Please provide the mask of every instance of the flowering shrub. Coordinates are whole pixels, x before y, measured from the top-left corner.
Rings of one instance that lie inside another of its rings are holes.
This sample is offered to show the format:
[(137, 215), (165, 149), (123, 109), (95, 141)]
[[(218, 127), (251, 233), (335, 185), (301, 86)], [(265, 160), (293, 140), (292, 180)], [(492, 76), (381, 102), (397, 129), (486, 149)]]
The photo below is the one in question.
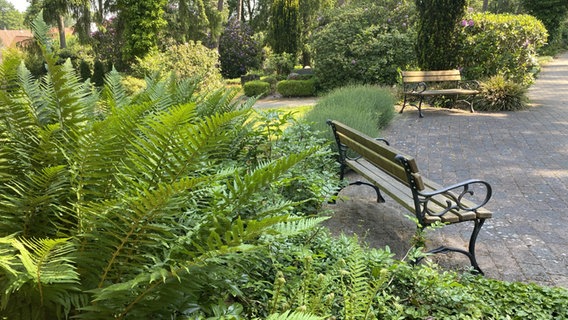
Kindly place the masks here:
[(114, 65), (119, 70), (123, 68), (122, 59), (122, 54), (121, 49), (124, 45), (124, 42), (121, 36), (119, 28), (117, 27), (118, 23), (116, 18), (111, 18), (106, 20), (99, 26), (99, 30), (91, 34), (91, 38), (93, 42), (93, 47), (98, 59), (110, 65)]
[(224, 32), (221, 36), (219, 42), (219, 57), (221, 68), (221, 74), (226, 78), (235, 78), (245, 74), (250, 70), (260, 67), (260, 58), (261, 54), (260, 45), (252, 36), (252, 31), (249, 26), (233, 19), (228, 24)]
[(527, 15), (493, 14), (479, 14), (473, 14), (462, 21), (461, 35), (462, 43), (461, 60), (462, 74), (468, 79), (486, 79), (498, 74), (502, 74), (508, 79), (524, 84), (530, 84), (534, 79), (534, 75), (538, 71), (537, 50), (545, 44), (547, 37), (547, 32), (542, 23), (534, 17)]
[(314, 53), (314, 66), (316, 75), (319, 79), (322, 89), (329, 90), (350, 83), (383, 84), (393, 84), (397, 82), (398, 69), (406, 68), (415, 61), (414, 42), (414, 7), (411, 1), (385, 1), (380, 4), (370, 3), (365, 6), (353, 6), (345, 8), (324, 19), (327, 23), (315, 32), (312, 42)]

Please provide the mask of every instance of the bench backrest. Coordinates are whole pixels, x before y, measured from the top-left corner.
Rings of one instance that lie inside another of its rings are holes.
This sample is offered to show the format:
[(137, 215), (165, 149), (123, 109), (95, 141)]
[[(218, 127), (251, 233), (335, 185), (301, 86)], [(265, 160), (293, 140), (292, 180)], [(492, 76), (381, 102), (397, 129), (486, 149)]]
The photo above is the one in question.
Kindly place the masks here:
[(404, 84), (405, 83), (433, 82), (456, 81), (461, 81), (461, 75), (460, 71), (456, 69), (457, 70), (450, 70), (428, 71), (402, 71), (402, 76)]
[[(343, 146), (355, 152), (368, 161), (392, 177), (409, 187), (414, 187), (419, 191), (424, 190), (424, 184), (415, 160), (412, 157), (401, 154), (401, 152), (387, 145), (382, 141), (375, 139), (340, 122), (328, 120), (328, 123), (332, 128), (339, 147)], [(407, 173), (407, 169), (413, 180), (412, 186)], [(401, 156), (405, 159), (404, 163), (398, 160)], [(346, 150), (340, 150), (340, 154)]]

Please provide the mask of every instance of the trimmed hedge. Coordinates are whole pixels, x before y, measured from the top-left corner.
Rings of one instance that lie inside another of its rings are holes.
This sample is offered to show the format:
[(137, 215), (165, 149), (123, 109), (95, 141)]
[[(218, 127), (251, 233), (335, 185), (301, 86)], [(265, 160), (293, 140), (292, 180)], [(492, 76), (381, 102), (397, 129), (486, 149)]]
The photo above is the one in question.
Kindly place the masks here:
[(250, 97), (263, 96), (269, 93), (270, 91), (270, 83), (263, 81), (257, 80), (253, 80), (255, 81), (250, 81), (245, 83), (243, 87), (244, 92), (246, 96)]
[(307, 80), (284, 80), (277, 83), (277, 90), (282, 96), (287, 97), (297, 97), (314, 96), (316, 92), (315, 79), (311, 78), (313, 79)]

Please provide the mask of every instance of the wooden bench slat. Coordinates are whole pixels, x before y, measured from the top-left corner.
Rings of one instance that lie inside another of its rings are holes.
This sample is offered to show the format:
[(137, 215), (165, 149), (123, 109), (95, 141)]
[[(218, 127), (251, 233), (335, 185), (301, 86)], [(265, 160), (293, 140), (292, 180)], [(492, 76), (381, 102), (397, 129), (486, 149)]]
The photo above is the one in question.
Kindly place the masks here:
[[(349, 166), (358, 173), (381, 190), (408, 210), (414, 212), (415, 210), (413, 197), (409, 188), (400, 184), (400, 182), (391, 176), (375, 169), (374, 165), (363, 158), (358, 160), (349, 160)], [(474, 220), (476, 217), (475, 213), (471, 212), (463, 214), (452, 210), (441, 217), (429, 215), (425, 216), (425, 223), (428, 225), (438, 221), (445, 223), (455, 223), (463, 221)], [(446, 198), (441, 195), (429, 203), (429, 208), (437, 212), (444, 211)], [(434, 191), (433, 189), (427, 190), (429, 192)]]
[(380, 154), (394, 162), (396, 156), (400, 154), (404, 156), (408, 160), (411, 167), (412, 172), (419, 172), (415, 159), (407, 155), (402, 154), (397, 150), (385, 144), (384, 142), (375, 140), (371, 137), (340, 122), (334, 121), (334, 125), (339, 129), (337, 133), (343, 136), (348, 137), (353, 141), (355, 141)]
[[(482, 273), (475, 258), (475, 244), (478, 234), (486, 219), (492, 217), (492, 212), (480, 206), (485, 204), (491, 198), (492, 188), (488, 183), (480, 180), (472, 180), (463, 182), (447, 188), (440, 187), (437, 183), (422, 177), (415, 160), (409, 157), (405, 158), (399, 151), (341, 123), (329, 120), (328, 124), (332, 127), (339, 151), (339, 159), (341, 163), (341, 177), (343, 178), (345, 169), (350, 168), (369, 181), (361, 183), (374, 186), (377, 193), (377, 201), (382, 200), (381, 193), (385, 193), (409, 211), (413, 212), (423, 228), (438, 221), (449, 224), (467, 221), (474, 221), (474, 226), (467, 250), (443, 246), (432, 251), (437, 253), (450, 251), (462, 253), (469, 257), (471, 264), (478, 272)], [(477, 191), (477, 184), (482, 191), (485, 187), (485, 195), (481, 192), (482, 199), (479, 205), (462, 197), (458, 198), (461, 192)], [(360, 156), (356, 158), (348, 158), (347, 153), (350, 149)], [(353, 184), (362, 184), (358, 182)]]
[[(419, 117), (423, 117), (421, 109), (424, 98), (431, 98), (437, 96), (452, 96), (456, 102), (460, 96), (473, 96), (479, 94), (480, 90), (475, 90), (470, 85), (476, 81), (462, 82), (461, 72), (456, 69), (453, 70), (421, 71), (402, 71), (402, 77), (404, 101), (400, 113), (402, 113), (406, 106), (408, 97), (417, 97), (419, 101), (418, 105)], [(464, 99), (459, 99), (459, 101), (468, 102), (471, 112), (474, 112), (473, 107), (473, 101), (468, 101)], [(441, 89), (434, 87), (433, 89), (429, 88), (430, 84), (437, 84)]]

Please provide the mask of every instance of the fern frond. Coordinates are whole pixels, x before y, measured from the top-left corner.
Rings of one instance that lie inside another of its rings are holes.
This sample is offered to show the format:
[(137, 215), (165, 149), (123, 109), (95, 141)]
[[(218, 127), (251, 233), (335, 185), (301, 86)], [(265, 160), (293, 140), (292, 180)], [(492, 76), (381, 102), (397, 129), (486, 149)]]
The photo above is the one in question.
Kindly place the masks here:
[(290, 312), (289, 310), (281, 314), (279, 313), (272, 314), (270, 315), (265, 319), (270, 320), (322, 320), (326, 318), (324, 317), (318, 316), (300, 312), (294, 311), (296, 312)]
[(286, 157), (283, 157), (274, 161), (268, 162), (261, 165), (250, 173), (241, 178), (240, 176), (235, 177), (233, 184), (228, 186), (230, 193), (228, 203), (233, 203), (238, 206), (243, 205), (250, 199), (255, 192), (257, 192), (271, 183), (297, 163), (305, 159), (317, 150), (317, 148), (313, 148), (296, 154), (291, 154)]
[(314, 229), (324, 221), (329, 219), (331, 217), (316, 217), (314, 218), (295, 218), (289, 221), (279, 223), (275, 225), (272, 229), (280, 235), (285, 236), (291, 236), (299, 234), (306, 231)]
[(197, 111), (199, 115), (204, 116), (210, 116), (216, 113), (224, 113), (232, 111), (237, 110), (237, 102), (233, 100), (237, 96), (238, 91), (234, 89), (229, 90), (223, 89), (219, 89), (207, 95), (205, 95), (197, 101)]
[(12, 240), (12, 245), (19, 250), (19, 257), (28, 274), (37, 286), (40, 294), (41, 301), (44, 301), (44, 287), (53, 284), (75, 284), (79, 282), (79, 276), (75, 269), (74, 262), (70, 255), (76, 250), (74, 244), (68, 239), (29, 239), (21, 238)]
[(61, 214), (61, 209), (62, 200), (67, 196), (65, 186), (68, 181), (65, 175), (65, 166), (57, 166), (44, 168), (36, 172), (29, 172), (21, 179), (12, 181), (4, 187), (11, 192), (2, 196), (0, 209), (2, 206), (7, 210), (0, 211), (0, 215), (3, 219), (4, 223), (0, 225), (0, 231), (8, 233), (21, 232), (23, 236), (49, 236), (53, 235), (53, 224), (56, 224), (58, 215)]
[(128, 153), (133, 165), (129, 171), (125, 172), (126, 176), (136, 177), (136, 180), (151, 185), (161, 182), (173, 181), (186, 175), (193, 175), (197, 171), (201, 171), (204, 164), (226, 153), (231, 146), (228, 132), (234, 130), (226, 126), (238, 117), (243, 117), (247, 111), (239, 111), (223, 114), (215, 115), (193, 123), (189, 122), (195, 117), (194, 105), (180, 105), (156, 116), (154, 120), (148, 121), (147, 126), (140, 128), (142, 134), (136, 138), (132, 146), (136, 149)]
[(111, 71), (105, 75), (105, 84), (102, 93), (103, 107), (104, 111), (113, 109), (126, 107), (130, 104), (131, 100), (126, 91), (122, 82), (122, 78), (117, 70), (113, 67)]
[(371, 311), (373, 301), (382, 283), (382, 279), (373, 280), (368, 269), (363, 250), (357, 240), (357, 238), (349, 238), (350, 254), (345, 263), (340, 273), (342, 274), (342, 285), (344, 300), (344, 319), (367, 319)]
[(45, 48), (49, 53), (52, 48), (52, 39), (49, 35), (50, 28), (47, 24), (43, 19), (43, 10), (41, 10), (31, 22), (31, 29), (35, 40), (39, 43), (40, 47)]

